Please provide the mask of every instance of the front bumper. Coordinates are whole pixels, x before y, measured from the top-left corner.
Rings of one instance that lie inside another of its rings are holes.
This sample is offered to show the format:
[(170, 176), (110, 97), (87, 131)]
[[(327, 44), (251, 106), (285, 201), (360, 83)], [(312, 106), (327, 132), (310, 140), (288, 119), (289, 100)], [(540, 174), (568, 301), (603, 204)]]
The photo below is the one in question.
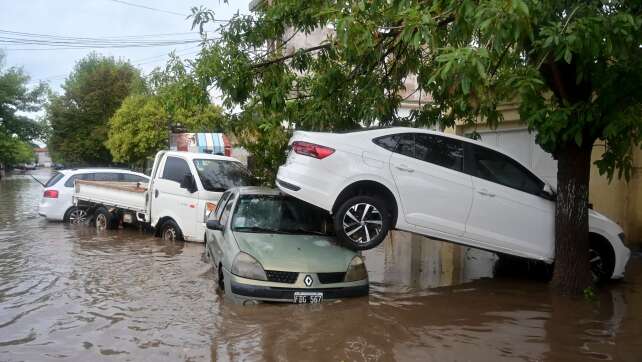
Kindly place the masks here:
[(272, 301), (293, 302), (295, 292), (323, 292), (323, 299), (334, 299), (365, 296), (369, 294), (369, 285), (361, 285), (349, 287), (331, 288), (287, 288), (263, 286), (241, 284), (232, 282), (231, 287), (232, 293), (238, 296), (261, 300)]

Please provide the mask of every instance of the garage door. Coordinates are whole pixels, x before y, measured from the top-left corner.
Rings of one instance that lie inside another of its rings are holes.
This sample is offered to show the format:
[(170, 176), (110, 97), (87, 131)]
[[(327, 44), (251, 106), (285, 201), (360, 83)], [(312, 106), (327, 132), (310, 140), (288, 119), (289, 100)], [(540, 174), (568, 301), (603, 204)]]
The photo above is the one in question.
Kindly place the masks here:
[(529, 133), (527, 129), (507, 129), (505, 130), (497, 130), (485, 132), (479, 132), (481, 136), (481, 141), (490, 145), (501, 149), (530, 168), (536, 175), (545, 180), (556, 188), (556, 181), (557, 163), (550, 154), (545, 152), (535, 141), (535, 133)]

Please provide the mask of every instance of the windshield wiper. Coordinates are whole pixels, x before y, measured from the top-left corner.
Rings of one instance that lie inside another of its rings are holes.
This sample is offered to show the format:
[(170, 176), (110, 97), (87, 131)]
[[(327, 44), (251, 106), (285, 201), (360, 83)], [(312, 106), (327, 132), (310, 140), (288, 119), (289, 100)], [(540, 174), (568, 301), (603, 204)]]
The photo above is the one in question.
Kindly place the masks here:
[(269, 233), (282, 233), (282, 231), (277, 229), (273, 229), (260, 227), (253, 226), (249, 227), (250, 226), (246, 227), (236, 227), (235, 226), (234, 231), (241, 232), (251, 232), (258, 233), (262, 232)]
[(292, 229), (282, 230), (285, 232), (293, 234), (311, 234), (315, 235), (328, 236), (328, 234), (320, 231), (317, 231), (300, 228), (296, 228), (298, 229)]

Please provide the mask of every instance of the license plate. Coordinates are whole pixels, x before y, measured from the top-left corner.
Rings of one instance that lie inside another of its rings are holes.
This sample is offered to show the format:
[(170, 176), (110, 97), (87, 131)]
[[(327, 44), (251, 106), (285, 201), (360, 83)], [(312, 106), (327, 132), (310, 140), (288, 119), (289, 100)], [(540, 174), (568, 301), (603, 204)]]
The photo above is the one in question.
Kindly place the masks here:
[(295, 292), (294, 295), (294, 303), (299, 304), (314, 304), (321, 303), (323, 299), (323, 293), (321, 292)]

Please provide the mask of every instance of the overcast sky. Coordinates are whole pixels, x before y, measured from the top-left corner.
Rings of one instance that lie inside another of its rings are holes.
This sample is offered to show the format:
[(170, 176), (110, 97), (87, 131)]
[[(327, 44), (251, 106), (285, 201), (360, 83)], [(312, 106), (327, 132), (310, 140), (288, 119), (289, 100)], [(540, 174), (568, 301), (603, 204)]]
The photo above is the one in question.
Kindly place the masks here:
[[(5, 32), (17, 32), (57, 36), (95, 38), (128, 36), (137, 41), (160, 41), (198, 39), (198, 33), (189, 34), (192, 21), (184, 19), (192, 6), (204, 5), (214, 10), (218, 19), (228, 19), (236, 12), (249, 13), (248, 6), (249, 0), (230, 0), (228, 4), (217, 0), (0, 0), (0, 32), (0, 39), (14, 38), (19, 35)], [(22, 66), (35, 83), (40, 80), (47, 81), (53, 89), (60, 91), (60, 85), (73, 68), (75, 62), (89, 53), (93, 49), (82, 49), (64, 50), (60, 49), (32, 50), (52, 47), (28, 44), (0, 45), (6, 56), (5, 60), (8, 66)], [(164, 64), (170, 51), (175, 49), (179, 56), (194, 57), (198, 50), (197, 43), (179, 45), (129, 48), (94, 49), (101, 54), (128, 59), (146, 73), (156, 67)], [(23, 34), (22, 37), (41, 39), (48, 39)], [(152, 34), (173, 34), (145, 37), (139, 36)], [(155, 9), (141, 8), (150, 7)]]

